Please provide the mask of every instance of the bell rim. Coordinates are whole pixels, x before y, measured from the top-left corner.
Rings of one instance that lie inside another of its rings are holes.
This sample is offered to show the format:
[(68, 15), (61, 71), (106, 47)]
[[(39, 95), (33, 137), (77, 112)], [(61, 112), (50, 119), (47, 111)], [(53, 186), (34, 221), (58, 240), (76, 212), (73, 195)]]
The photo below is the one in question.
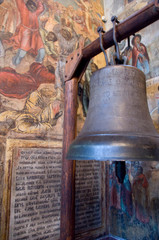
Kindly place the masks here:
[(88, 140), (89, 136), (84, 137), (84, 136), (80, 137), (73, 141), (73, 142), (70, 146), (69, 150), (67, 154), (66, 159), (71, 160), (86, 160), (109, 161), (159, 161), (159, 141), (156, 142), (156, 137), (146, 137), (134, 135), (130, 136), (119, 136), (114, 135), (110, 136), (101, 136), (97, 135), (99, 136), (94, 136), (94, 139)]
[(85, 137), (89, 137), (93, 136), (92, 137), (96, 136), (100, 137), (101, 136), (115, 136), (119, 137), (117, 136), (122, 137), (122, 136), (125, 137), (123, 136), (138, 137), (144, 138), (146, 137), (155, 138), (159, 138), (159, 135), (156, 131), (156, 135), (151, 135), (147, 134), (149, 135), (145, 134), (143, 135), (142, 133), (142, 135), (137, 133), (132, 135), (131, 135), (128, 133), (123, 133), (122, 131), (122, 134), (114, 133), (110, 132), (112, 133), (108, 133), (108, 132), (104, 134), (105, 133), (98, 133), (90, 134), (87, 132), (85, 132), (85, 135), (80, 135), (80, 134), (76, 137), (78, 138), (76, 139)]

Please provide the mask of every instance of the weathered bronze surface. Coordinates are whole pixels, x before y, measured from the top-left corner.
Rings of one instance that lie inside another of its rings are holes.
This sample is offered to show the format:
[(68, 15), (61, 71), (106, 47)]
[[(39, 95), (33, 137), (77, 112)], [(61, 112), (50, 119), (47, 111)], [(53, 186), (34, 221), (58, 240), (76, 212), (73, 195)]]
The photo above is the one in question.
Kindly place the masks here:
[(140, 161), (144, 160), (155, 161), (159, 159), (159, 136), (154, 127), (149, 113), (146, 96), (146, 86), (144, 73), (135, 67), (119, 65), (117, 66), (110, 66), (99, 70), (93, 74), (90, 84), (90, 103), (87, 117), (83, 129), (77, 138), (70, 147), (67, 157), (68, 159), (85, 160), (112, 160), (116, 161), (127, 160), (132, 160)]

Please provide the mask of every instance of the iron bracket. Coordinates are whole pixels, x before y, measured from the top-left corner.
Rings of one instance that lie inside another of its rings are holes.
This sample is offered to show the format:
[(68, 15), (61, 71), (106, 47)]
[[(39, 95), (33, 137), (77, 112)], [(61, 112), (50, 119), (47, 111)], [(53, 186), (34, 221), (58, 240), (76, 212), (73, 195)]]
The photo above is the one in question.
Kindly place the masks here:
[(115, 16), (114, 15), (111, 19), (111, 20), (113, 24), (113, 39), (115, 46), (115, 52), (116, 50), (115, 57), (116, 55), (115, 62), (117, 64), (124, 64), (124, 61), (120, 55), (120, 52), (118, 42), (116, 36), (116, 25), (120, 23), (117, 17)]
[(64, 80), (65, 82), (71, 79), (72, 79), (72, 77), (76, 69), (80, 63), (80, 62), (82, 58), (82, 49), (80, 46), (79, 49), (76, 50), (68, 56), (66, 60), (65, 71), (65, 78)]
[(65, 78), (64, 80), (65, 82), (70, 81), (75, 75), (78, 79), (79, 82), (84, 73), (87, 67), (90, 60), (84, 59), (83, 56), (82, 49), (83, 49), (81, 45), (77, 50), (74, 51), (67, 57), (65, 67)]
[(108, 58), (103, 46), (103, 33), (105, 33), (105, 30), (104, 32), (103, 27), (99, 26), (97, 29), (98, 34), (99, 32), (100, 43), (100, 47), (104, 55), (106, 63), (106, 67), (107, 66), (109, 65)]

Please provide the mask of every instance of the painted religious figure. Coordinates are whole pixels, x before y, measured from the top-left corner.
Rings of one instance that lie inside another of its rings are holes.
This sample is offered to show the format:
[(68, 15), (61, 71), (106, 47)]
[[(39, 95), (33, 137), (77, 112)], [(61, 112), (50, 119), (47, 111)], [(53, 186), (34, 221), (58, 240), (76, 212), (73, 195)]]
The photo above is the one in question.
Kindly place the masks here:
[(27, 99), (23, 110), (21, 111), (9, 110), (5, 111), (0, 114), (0, 123), (7, 123), (5, 130), (3, 129), (0, 130), (1, 134), (4, 134), (11, 129), (17, 132), (24, 133), (34, 134), (38, 136), (44, 137), (46, 135), (47, 131), (48, 130), (55, 126), (59, 117), (63, 114), (61, 106), (61, 101), (56, 98), (57, 92), (46, 87), (35, 91), (30, 94), (29, 95)]
[(138, 233), (138, 240), (151, 239), (155, 240), (158, 239), (158, 221), (157, 223), (158, 218), (154, 204), (156, 203), (156, 206), (158, 206), (158, 198), (152, 198), (150, 201), (150, 190), (149, 185), (150, 171), (148, 172), (145, 171), (140, 162), (130, 162), (126, 161), (126, 174), (123, 183), (119, 183), (115, 173), (114, 163), (110, 164), (109, 180), (109, 184), (110, 208), (110, 219), (111, 233), (117, 236), (121, 237), (125, 239), (136, 239), (136, 233)]
[[(80, 43), (86, 43), (89, 36), (89, 43), (98, 37), (97, 27), (102, 24), (101, 17), (103, 14), (103, 6), (101, 0), (92, 0), (88, 1), (78, 0), (74, 1), (34, 0), (0, 0), (0, 83), (0, 118), (1, 134), (5, 135), (10, 131), (21, 133), (27, 133), (37, 135), (43, 134), (49, 131), (56, 135), (58, 130), (62, 136), (64, 89), (64, 71), (67, 56), (79, 47)], [(78, 106), (82, 106), (78, 112), (81, 117), (85, 116), (87, 111), (88, 105), (89, 80), (93, 65), (97, 70), (97, 61), (93, 60), (88, 69), (84, 78), (87, 84), (83, 80), (81, 83), (82, 93)]]
[(149, 216), (149, 212), (148, 208), (149, 206), (149, 202), (148, 189), (149, 185), (145, 175), (144, 175), (142, 166), (139, 165), (135, 166), (131, 167), (131, 173), (133, 177), (133, 180), (132, 189), (134, 201), (135, 211), (135, 216), (140, 222), (144, 223), (148, 223), (150, 219)]
[(149, 72), (149, 58), (146, 47), (142, 42), (141, 44), (141, 36), (142, 35), (138, 34), (134, 36), (132, 40), (133, 49), (132, 50), (132, 65), (135, 66), (141, 70), (146, 74), (150, 73)]
[(42, 41), (42, 39), (39, 32), (39, 27), (38, 16), (44, 11), (44, 7), (41, 1), (39, 0), (38, 1), (28, 0), (25, 3), (24, 0), (16, 0), (17, 7), (19, 11), (20, 15), (21, 22), (20, 23), (17, 27), (15, 33), (12, 38), (9, 39), (8, 42), (11, 45), (16, 49), (18, 49), (17, 53), (16, 54), (12, 59), (13, 64), (16, 65), (20, 64), (21, 60), (23, 59), (27, 52), (31, 52), (36, 55), (36, 61), (42, 63), (43, 59), (45, 55), (44, 45)]
[(119, 183), (117, 176), (116, 176), (114, 164), (110, 165), (110, 183), (110, 207), (112, 207), (117, 210), (121, 213), (122, 212), (128, 216), (128, 217), (132, 217), (133, 213), (132, 187), (130, 182), (129, 175), (129, 171), (127, 167), (126, 170), (126, 174), (123, 183)]
[(149, 74), (150, 72), (150, 68), (149, 63), (150, 61), (148, 53), (146, 46), (142, 43), (141, 42), (141, 36), (140, 34), (136, 34), (132, 39), (131, 44), (132, 42), (132, 46), (128, 46), (122, 51), (122, 55), (124, 58), (125, 62), (127, 65), (131, 65), (136, 67), (145, 73), (145, 75)]

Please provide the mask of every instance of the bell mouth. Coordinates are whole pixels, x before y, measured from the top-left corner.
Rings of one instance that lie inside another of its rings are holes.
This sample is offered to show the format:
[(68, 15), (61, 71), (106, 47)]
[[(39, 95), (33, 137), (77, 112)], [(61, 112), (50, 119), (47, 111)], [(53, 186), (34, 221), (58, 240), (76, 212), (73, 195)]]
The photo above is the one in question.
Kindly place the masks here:
[(69, 160), (87, 160), (108, 161), (159, 161), (159, 137), (155, 136), (137, 136), (103, 135), (92, 135), (90, 136), (80, 136), (71, 144), (68, 152), (66, 158)]

